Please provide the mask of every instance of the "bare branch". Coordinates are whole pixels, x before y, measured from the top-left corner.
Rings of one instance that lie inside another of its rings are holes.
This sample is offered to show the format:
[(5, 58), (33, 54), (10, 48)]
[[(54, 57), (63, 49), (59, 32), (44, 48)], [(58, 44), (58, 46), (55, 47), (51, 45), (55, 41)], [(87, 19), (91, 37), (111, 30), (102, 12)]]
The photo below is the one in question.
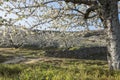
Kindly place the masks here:
[(93, 11), (97, 10), (98, 8), (98, 6), (91, 6), (91, 7), (87, 9), (85, 15), (84, 14), (84, 19), (86, 19), (90, 18), (95, 17), (95, 15), (91, 17), (89, 17), (89, 14)]
[(66, 2), (71, 2), (75, 4), (81, 4), (92, 5), (97, 3), (97, 1), (95, 0), (63, 0)]
[(70, 9), (78, 12), (84, 15), (86, 14), (81, 11), (77, 9), (72, 9), (72, 8)]

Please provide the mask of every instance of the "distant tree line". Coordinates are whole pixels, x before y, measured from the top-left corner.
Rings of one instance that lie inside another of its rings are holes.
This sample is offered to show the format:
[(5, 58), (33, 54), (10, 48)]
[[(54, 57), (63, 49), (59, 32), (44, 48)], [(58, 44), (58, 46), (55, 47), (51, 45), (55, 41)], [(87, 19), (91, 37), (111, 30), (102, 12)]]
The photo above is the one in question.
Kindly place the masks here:
[[(11, 29), (11, 32), (9, 28), (9, 30), (4, 30), (6, 31), (3, 30), (0, 34), (2, 37), (0, 39), (0, 44), (1, 42), (0, 46), (3, 47), (10, 47), (21, 48), (19, 47), (24, 48), (67, 48), (79, 46), (85, 46), (87, 45), (85, 44), (89, 44), (87, 46), (93, 45), (103, 45), (101, 44), (100, 43), (100, 39), (98, 37), (98, 36), (102, 35), (100, 34), (96, 35), (94, 31), (88, 34), (89, 33), (84, 34), (84, 36), (82, 36), (82, 32), (67, 32), (51, 31), (45, 31), (39, 30), (27, 31), (30, 33), (26, 33), (28, 32), (23, 30), (18, 28), (16, 28), (14, 32)], [(90, 43), (92, 42), (88, 39), (93, 36), (99, 39), (98, 41), (97, 39), (94, 43)], [(96, 44), (93, 44), (95, 43), (96, 41)]]

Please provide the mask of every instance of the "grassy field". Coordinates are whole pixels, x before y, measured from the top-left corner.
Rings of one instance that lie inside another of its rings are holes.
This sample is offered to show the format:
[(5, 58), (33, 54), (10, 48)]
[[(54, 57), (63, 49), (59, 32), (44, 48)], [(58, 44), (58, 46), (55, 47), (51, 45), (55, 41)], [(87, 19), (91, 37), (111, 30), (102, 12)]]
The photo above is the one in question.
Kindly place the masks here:
[[(98, 60), (92, 60), (76, 59), (60, 58), (44, 57), (44, 54), (45, 52), (41, 50), (37, 50), (17, 49), (2, 49), (1, 47), (0, 52), (1, 57), (0, 72), (0, 80), (120, 80), (120, 71), (109, 71), (108, 68), (107, 63), (106, 61)], [(23, 62), (21, 62), (14, 64), (3, 64), (3, 61), (11, 59), (16, 56), (23, 56), (28, 59), (35, 58), (33, 59), (41, 58), (43, 58), (42, 59), (38, 61), (33, 63), (27, 64)], [(1, 58), (4, 57), (4, 59)]]

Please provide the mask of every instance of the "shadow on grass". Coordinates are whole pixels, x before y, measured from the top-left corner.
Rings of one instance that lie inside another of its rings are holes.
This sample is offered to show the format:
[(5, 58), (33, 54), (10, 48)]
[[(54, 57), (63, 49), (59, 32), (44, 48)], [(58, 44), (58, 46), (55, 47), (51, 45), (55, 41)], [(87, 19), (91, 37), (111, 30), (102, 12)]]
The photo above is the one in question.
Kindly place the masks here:
[(82, 48), (74, 50), (68, 50), (70, 49), (62, 50), (46, 50), (45, 56), (51, 57), (64, 58), (70, 58), (79, 59), (83, 59), (98, 60), (107, 60), (106, 57), (108, 52), (106, 47), (90, 47), (86, 48)]
[(4, 63), (2, 62), (9, 60), (15, 56), (6, 56), (0, 55), (0, 63)]

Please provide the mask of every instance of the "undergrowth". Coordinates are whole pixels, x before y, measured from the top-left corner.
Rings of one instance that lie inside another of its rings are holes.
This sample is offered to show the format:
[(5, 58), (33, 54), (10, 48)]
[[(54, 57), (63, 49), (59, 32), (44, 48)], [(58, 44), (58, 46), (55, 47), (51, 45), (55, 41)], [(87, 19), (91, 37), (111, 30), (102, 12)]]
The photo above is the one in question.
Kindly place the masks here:
[(118, 71), (109, 71), (107, 65), (106, 61), (91, 60), (87, 60), (71, 59), (63, 59), (60, 61), (46, 61), (40, 62), (36, 64), (5, 64), (1, 64), (0, 67), (0, 80), (120, 80), (120, 72)]

